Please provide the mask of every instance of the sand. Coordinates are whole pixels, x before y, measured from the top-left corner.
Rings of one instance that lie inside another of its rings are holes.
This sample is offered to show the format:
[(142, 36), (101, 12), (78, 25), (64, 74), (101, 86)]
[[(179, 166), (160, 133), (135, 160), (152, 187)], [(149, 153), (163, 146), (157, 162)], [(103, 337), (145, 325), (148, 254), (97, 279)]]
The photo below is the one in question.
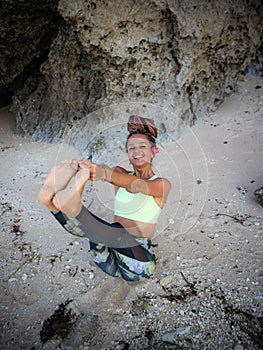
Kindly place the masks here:
[[(59, 346), (63, 349), (218, 349), (260, 349), (259, 322), (262, 311), (262, 241), (263, 209), (257, 202), (253, 192), (263, 185), (262, 153), (263, 149), (263, 79), (258, 77), (247, 77), (238, 84), (237, 91), (226, 98), (223, 104), (207, 119), (185, 130), (176, 142), (162, 146), (154, 162), (156, 171), (170, 180), (173, 188), (159, 222), (153, 242), (157, 245), (155, 252), (158, 259), (157, 271), (149, 281), (130, 283), (106, 275), (96, 267), (90, 257), (88, 241), (66, 233), (38, 201), (37, 194), (51, 167), (60, 160), (80, 157), (76, 150), (64, 144), (53, 145), (36, 143), (16, 135), (13, 118), (7, 106), (0, 111), (1, 177), (1, 232), (0, 236), (1, 252), (1, 349), (55, 349)], [(63, 302), (68, 302), (68, 310), (86, 322), (73, 331), (66, 340), (58, 336), (41, 343), (44, 322)], [(98, 182), (87, 187), (85, 202), (97, 214), (110, 221), (112, 214), (112, 190), (110, 185)], [(241, 312), (240, 321), (227, 314), (226, 305)], [(212, 290), (217, 297), (214, 303), (211, 296)], [(180, 303), (181, 291), (187, 291)], [(205, 303), (205, 308), (201, 313), (200, 305)], [(193, 307), (199, 310), (198, 316), (193, 311)], [(251, 330), (243, 330), (249, 326)]]

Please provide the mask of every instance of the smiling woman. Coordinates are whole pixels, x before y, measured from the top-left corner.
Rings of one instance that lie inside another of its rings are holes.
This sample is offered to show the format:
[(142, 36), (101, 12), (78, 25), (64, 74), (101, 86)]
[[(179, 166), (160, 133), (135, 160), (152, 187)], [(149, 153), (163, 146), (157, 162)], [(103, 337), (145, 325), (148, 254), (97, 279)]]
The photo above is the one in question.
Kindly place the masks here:
[[(130, 116), (128, 123), (129, 134), (127, 138), (126, 147), (129, 160), (134, 172), (130, 172), (123, 168), (118, 166), (111, 168), (104, 164), (96, 164), (86, 160), (80, 160), (64, 161), (52, 169), (44, 185), (39, 194), (40, 201), (48, 207), (55, 217), (66, 230), (72, 234), (89, 238), (91, 251), (95, 262), (102, 270), (114, 277), (120, 276), (129, 281), (135, 281), (149, 277), (153, 274), (156, 264), (155, 256), (152, 251), (151, 239), (154, 234), (157, 221), (171, 188), (170, 182), (166, 179), (158, 177), (152, 170), (152, 160), (158, 150), (156, 146), (157, 128), (152, 120), (136, 116)], [(83, 206), (81, 198), (86, 184), (88, 180), (101, 180), (109, 182), (115, 186), (115, 199), (114, 222), (111, 224), (96, 216)], [(75, 186), (67, 186), (73, 177), (75, 181)]]
[(131, 164), (135, 163), (136, 164), (141, 162), (141, 160), (151, 162), (152, 160), (152, 152), (150, 147), (148, 147), (149, 142), (144, 135), (134, 135), (128, 140), (127, 145), (127, 150), (129, 158)]

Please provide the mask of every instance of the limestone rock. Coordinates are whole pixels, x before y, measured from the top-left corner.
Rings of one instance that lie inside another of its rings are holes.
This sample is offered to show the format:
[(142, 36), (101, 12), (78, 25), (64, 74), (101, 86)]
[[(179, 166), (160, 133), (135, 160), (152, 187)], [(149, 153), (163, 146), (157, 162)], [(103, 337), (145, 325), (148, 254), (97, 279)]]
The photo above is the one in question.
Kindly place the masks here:
[[(48, 53), (51, 41), (55, 37), (62, 18), (57, 11), (57, 6), (58, 0), (38, 0), (40, 1), (28, 0), (19, 1), (13, 0), (1, 1), (0, 12), (0, 25), (1, 29), (0, 36), (0, 59), (1, 63), (0, 68), (0, 107), (11, 102), (11, 98), (15, 90), (22, 87), (26, 79), (30, 76), (34, 75), (40, 64), (48, 59)], [(27, 95), (25, 90), (24, 94)]]
[[(17, 128), (19, 133), (31, 135), (34, 140), (50, 141), (55, 142), (63, 137), (89, 155), (98, 146), (99, 150), (107, 150), (116, 141), (106, 137), (102, 139), (103, 130), (111, 128), (120, 134), (126, 126), (122, 119), (132, 113), (138, 113), (154, 118), (160, 131), (162, 141), (172, 140), (177, 134), (182, 126), (191, 125), (198, 119), (206, 118), (223, 101), (225, 94), (229, 94), (235, 89), (237, 81), (256, 54), (262, 40), (262, 2), (255, 0), (246, 1), (240, 0), (230, 1), (188, 0), (179, 1), (163, 0), (128, 0), (124, 1), (88, 0), (59, 0), (58, 11), (64, 19), (60, 24), (58, 35), (53, 39), (47, 60), (43, 62), (39, 71), (25, 80), (22, 87), (16, 88), (12, 107), (17, 119)], [(93, 137), (99, 137), (100, 141), (96, 140), (87, 151), (87, 144)], [(4, 75), (3, 84), (15, 78), (13, 73), (13, 78), (8, 79)], [(56, 4), (55, 0), (48, 3), (54, 8)], [(16, 11), (22, 6), (19, 2)]]

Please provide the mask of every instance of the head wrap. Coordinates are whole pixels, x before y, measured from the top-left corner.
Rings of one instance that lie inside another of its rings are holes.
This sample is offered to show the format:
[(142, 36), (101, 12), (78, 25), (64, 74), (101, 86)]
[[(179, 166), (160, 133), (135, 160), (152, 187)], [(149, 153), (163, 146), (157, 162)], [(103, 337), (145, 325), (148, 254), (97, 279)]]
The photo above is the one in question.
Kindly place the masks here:
[(144, 118), (137, 115), (131, 115), (128, 121), (127, 128), (129, 133), (128, 138), (132, 135), (137, 134), (142, 134), (147, 136), (150, 142), (154, 145), (155, 145), (158, 132), (153, 120), (148, 118)]

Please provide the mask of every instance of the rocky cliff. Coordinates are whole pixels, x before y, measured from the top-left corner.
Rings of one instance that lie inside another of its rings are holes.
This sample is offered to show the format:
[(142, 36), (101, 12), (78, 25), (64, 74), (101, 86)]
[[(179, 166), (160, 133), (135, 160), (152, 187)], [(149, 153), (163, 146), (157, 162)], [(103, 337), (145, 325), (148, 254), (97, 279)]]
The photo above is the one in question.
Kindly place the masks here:
[(1, 3), (0, 15), (1, 25), (1, 67), (0, 94), (2, 105), (12, 100), (12, 109), (17, 119), (17, 131), (21, 134), (30, 134), (34, 140), (54, 142), (63, 137), (88, 152), (107, 147), (107, 139), (101, 137), (93, 142), (92, 148), (87, 149), (87, 140), (98, 136), (105, 129), (120, 133), (129, 113), (140, 113), (154, 118), (160, 130), (160, 140), (174, 139), (182, 125), (191, 125), (198, 119), (207, 117), (223, 100), (225, 95), (233, 91), (241, 74), (245, 71), (255, 72), (255, 68), (248, 68), (249, 62), (262, 60), (262, 22), (263, 6), (260, 0), (211, 1), (207, 0), (116, 0), (112, 1), (100, 0), (20, 1), (8, 0)]

